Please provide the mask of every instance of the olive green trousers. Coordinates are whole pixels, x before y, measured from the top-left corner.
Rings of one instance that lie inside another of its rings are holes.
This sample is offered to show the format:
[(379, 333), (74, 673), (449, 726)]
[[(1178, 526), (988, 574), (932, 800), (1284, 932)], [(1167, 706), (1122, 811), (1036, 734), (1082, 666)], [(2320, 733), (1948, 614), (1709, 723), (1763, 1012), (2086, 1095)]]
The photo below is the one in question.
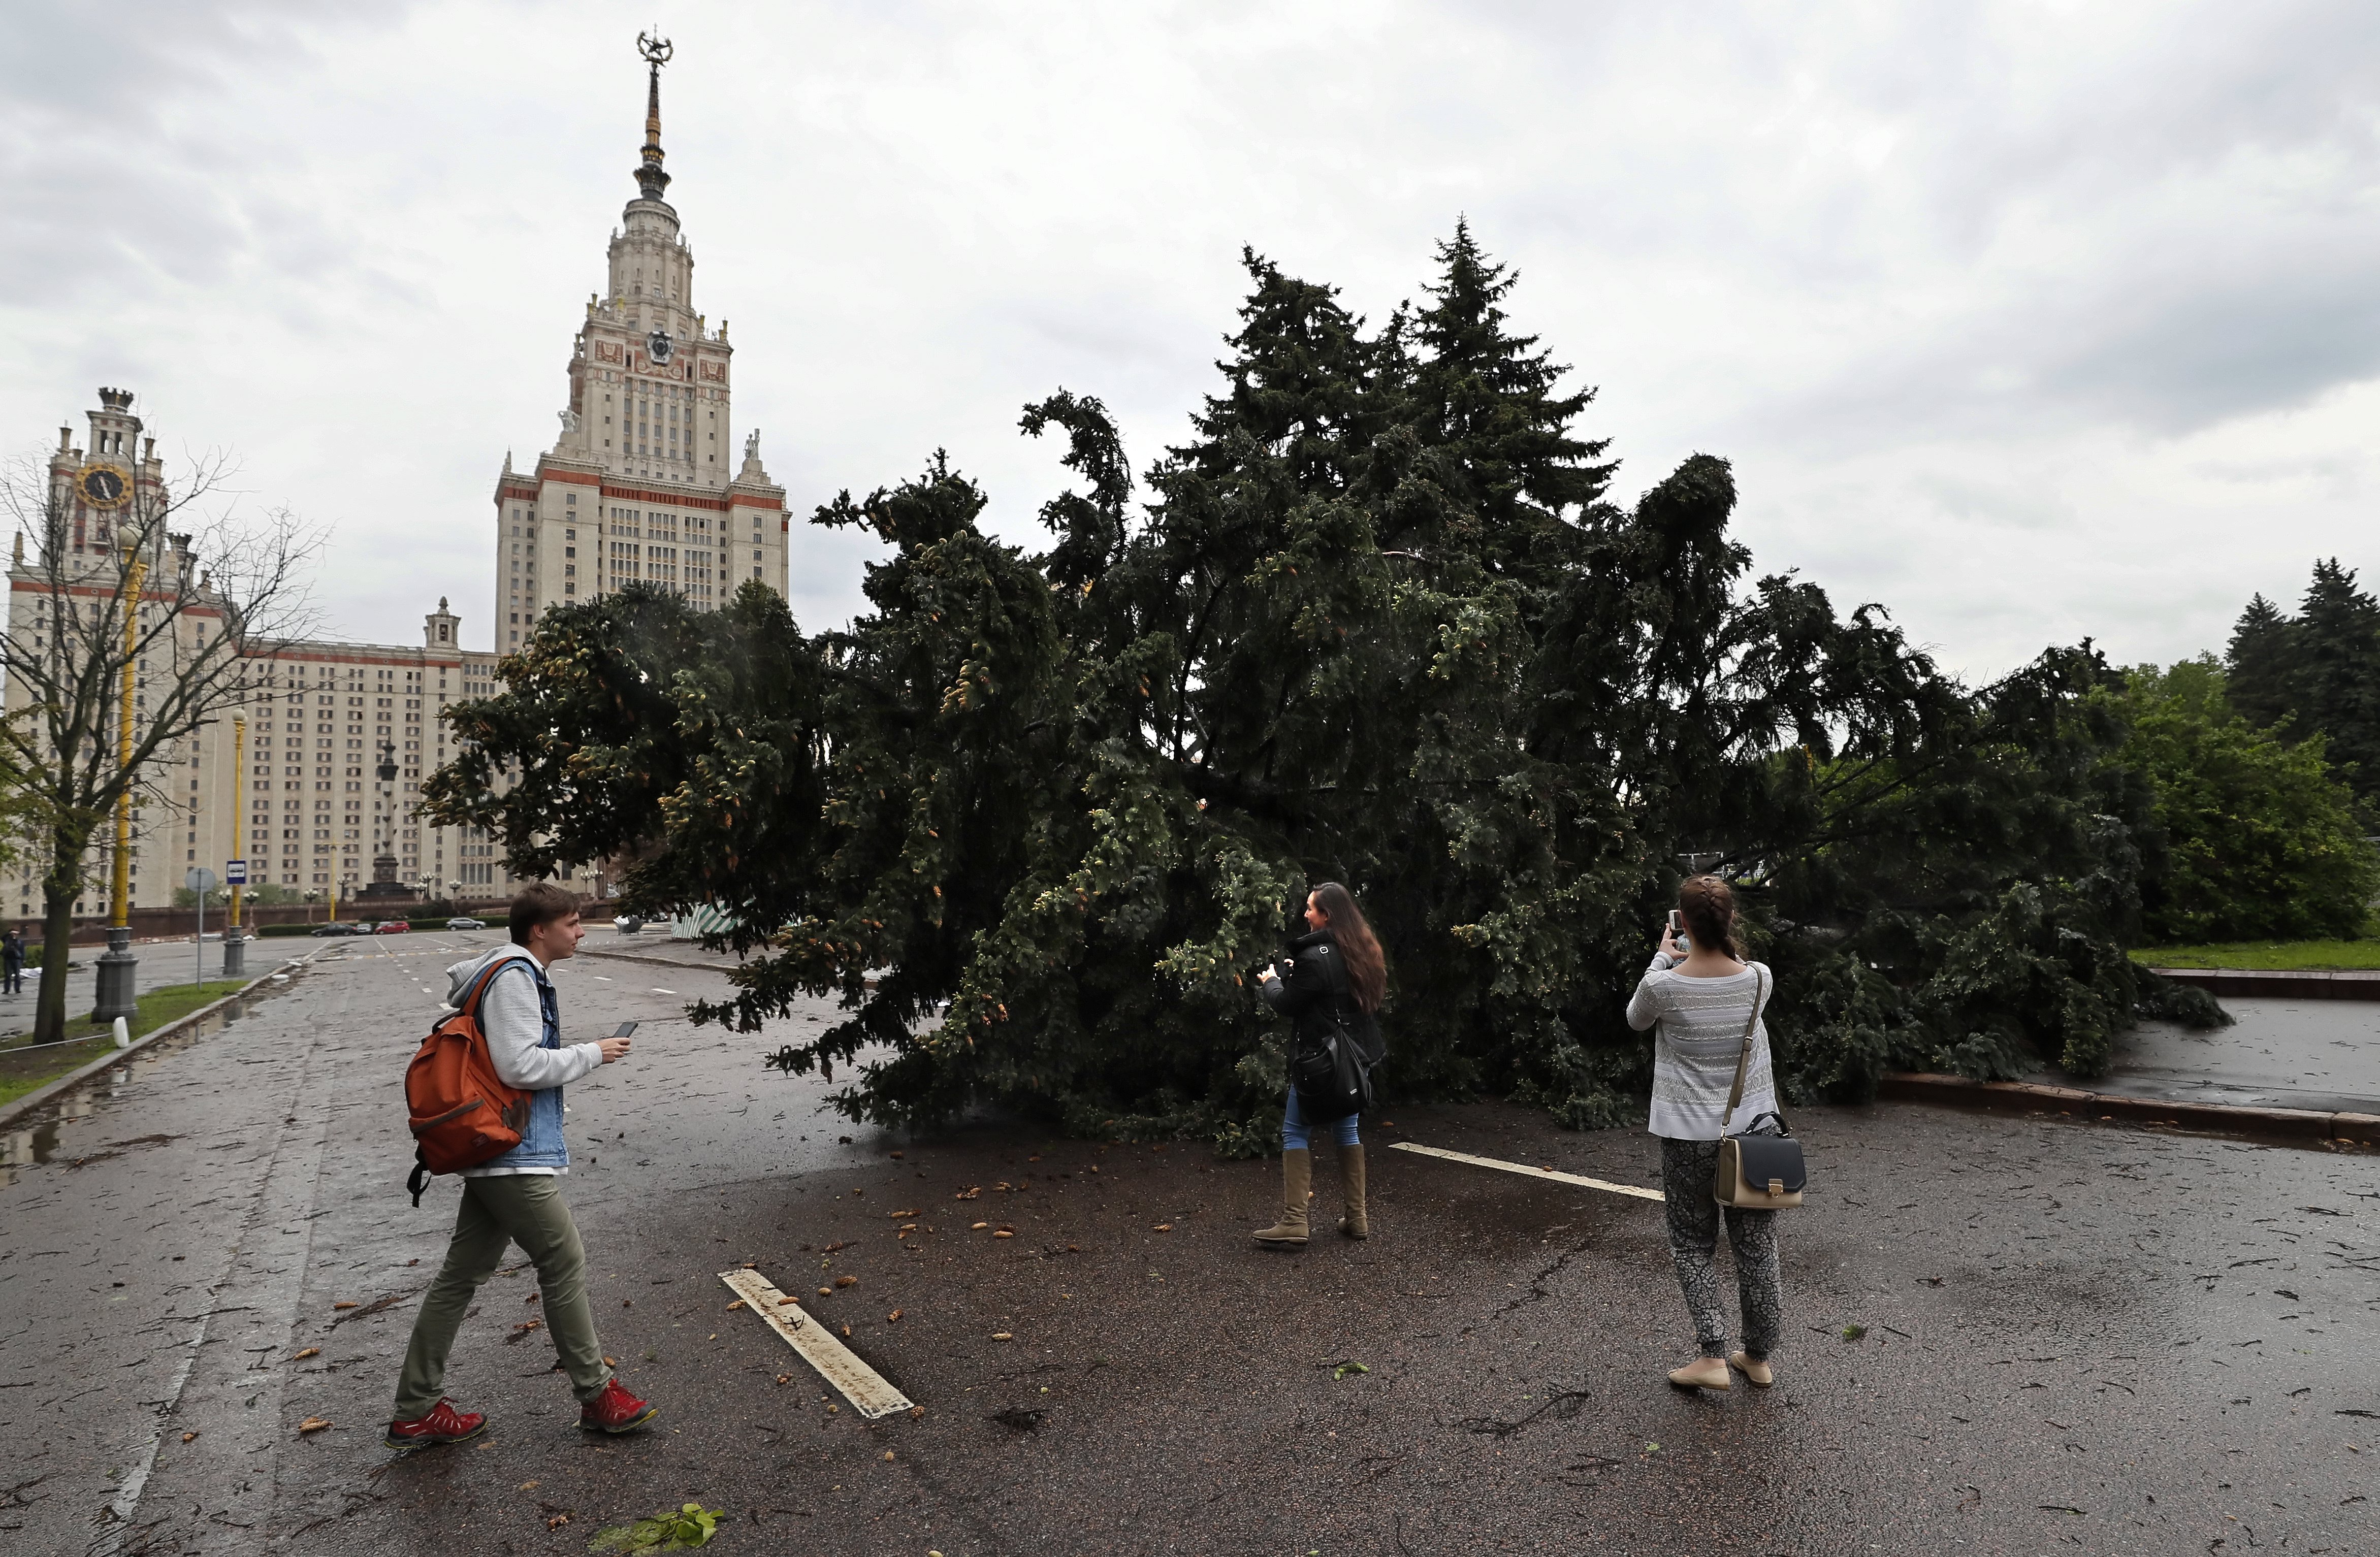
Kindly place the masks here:
[(554, 1174), (518, 1174), (466, 1178), (454, 1232), (444, 1261), (422, 1300), (403, 1366), (394, 1412), (395, 1420), (412, 1421), (429, 1413), (442, 1397), (443, 1376), (454, 1338), (480, 1286), (495, 1272), (508, 1246), (517, 1244), (534, 1263), (541, 1298), (538, 1312), (579, 1401), (592, 1400), (612, 1376), (592, 1321), (583, 1247)]

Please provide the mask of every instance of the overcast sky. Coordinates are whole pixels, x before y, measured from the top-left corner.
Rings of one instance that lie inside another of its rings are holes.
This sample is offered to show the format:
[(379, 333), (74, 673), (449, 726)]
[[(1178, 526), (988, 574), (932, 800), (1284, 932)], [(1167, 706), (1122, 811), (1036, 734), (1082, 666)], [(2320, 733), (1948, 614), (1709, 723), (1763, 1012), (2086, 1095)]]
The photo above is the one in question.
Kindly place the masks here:
[[(1417, 291), (1458, 214), (1523, 277), (1512, 310), (1600, 395), (1580, 431), (1611, 439), (1627, 500), (1697, 450), (1736, 462), (1742, 531), (1763, 569), (1798, 568), (1850, 603), (1878, 600), (1951, 667), (1980, 677), (2088, 634), (2126, 663), (2217, 649), (2252, 590), (2294, 602), (2316, 554), (2380, 573), (2380, 7), (2345, 3), (1724, 6), (1073, 4), (242, 5), (120, 0), (17, 9), (6, 62), (0, 450), (45, 449), (104, 384), (132, 387), (163, 452), (233, 450), (248, 505), (288, 505), (335, 528), (317, 593), (339, 637), (409, 643), (442, 594), (490, 641), (493, 478), (552, 444), (569, 347), (632, 183), (645, 91), (634, 38), (655, 20), (677, 47), (662, 85), (672, 196), (696, 253), (695, 306), (733, 324), (737, 437), (752, 426), (798, 517), (837, 491), (897, 481), (941, 445), (990, 492), (996, 527), (1020, 541), (1061, 478), (1054, 447), (1016, 435), (1019, 407), (1060, 385), (1108, 400), (1145, 468), (1209, 388), (1251, 245), (1375, 319)], [(794, 595), (804, 626), (825, 626), (857, 605), (857, 543), (795, 525)]]

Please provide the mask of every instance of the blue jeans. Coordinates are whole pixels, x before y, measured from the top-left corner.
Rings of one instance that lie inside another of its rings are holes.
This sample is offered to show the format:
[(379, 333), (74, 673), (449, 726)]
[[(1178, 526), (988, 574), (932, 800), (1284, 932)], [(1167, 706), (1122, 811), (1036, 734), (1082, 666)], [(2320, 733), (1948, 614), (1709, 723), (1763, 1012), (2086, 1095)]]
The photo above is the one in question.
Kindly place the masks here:
[[(1302, 1115), (1297, 1093), (1293, 1086), (1288, 1091), (1282, 1128), (1283, 1150), (1310, 1150), (1309, 1128)], [(1335, 1122), (1336, 1143), (1342, 1147), (1360, 1144), (1358, 1133), (1359, 1115), (1351, 1113)]]

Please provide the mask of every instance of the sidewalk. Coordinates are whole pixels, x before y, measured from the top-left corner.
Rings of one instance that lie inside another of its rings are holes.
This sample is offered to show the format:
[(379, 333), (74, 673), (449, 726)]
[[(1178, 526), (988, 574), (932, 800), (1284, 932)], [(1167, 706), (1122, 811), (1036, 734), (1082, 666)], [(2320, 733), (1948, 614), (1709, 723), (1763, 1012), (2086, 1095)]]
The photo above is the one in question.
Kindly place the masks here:
[[(2197, 1033), (2163, 1022), (2145, 1023), (2119, 1040), (2111, 1072), (2090, 1085), (2097, 1092), (2181, 1102), (2380, 1114), (2380, 1004), (2352, 999), (2260, 996), (2225, 996), (2220, 1003), (2238, 1021), (2230, 1028)], [(2071, 1087), (2073, 1079), (2046, 1068), (2026, 1080)]]
[(623, 934), (607, 925), (592, 926), (579, 950), (579, 955), (602, 959), (722, 971), (737, 967), (744, 960), (729, 953), (715, 953), (704, 950), (697, 942), (671, 940), (665, 931)]
[[(188, 939), (134, 943), (136, 995), (166, 986), (197, 982), (200, 955)], [(0, 994), (0, 1039), (30, 1032), (33, 1025), (42, 970), (27, 968), (22, 993)], [(95, 999), (95, 964), (103, 947), (76, 947), (69, 972), (66, 1010), (70, 1019), (89, 1014)], [(245, 956), (250, 978), (293, 955), (292, 946), (310, 947), (320, 943), (278, 939), (250, 942)], [(222, 979), (222, 942), (211, 939), (203, 946), (205, 979)]]

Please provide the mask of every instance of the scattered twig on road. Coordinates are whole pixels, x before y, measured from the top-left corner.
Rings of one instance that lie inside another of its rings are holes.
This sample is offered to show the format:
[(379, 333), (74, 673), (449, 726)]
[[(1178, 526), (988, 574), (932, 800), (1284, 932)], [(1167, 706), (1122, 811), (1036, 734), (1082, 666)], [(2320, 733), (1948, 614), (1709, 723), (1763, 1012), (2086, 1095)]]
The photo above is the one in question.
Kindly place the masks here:
[(354, 1320), (379, 1313), (394, 1306), (411, 1299), (418, 1293), (401, 1293), (386, 1295), (371, 1302), (336, 1315), (331, 1321), (332, 1327)]
[(1590, 1397), (1585, 1390), (1572, 1390), (1551, 1394), (1533, 1411), (1519, 1418), (1508, 1421), (1487, 1417), (1476, 1417), (1461, 1419), (1455, 1425), (1472, 1432), (1500, 1439), (1516, 1434), (1548, 1412), (1553, 1412), (1559, 1420), (1570, 1420), (1577, 1417)]

